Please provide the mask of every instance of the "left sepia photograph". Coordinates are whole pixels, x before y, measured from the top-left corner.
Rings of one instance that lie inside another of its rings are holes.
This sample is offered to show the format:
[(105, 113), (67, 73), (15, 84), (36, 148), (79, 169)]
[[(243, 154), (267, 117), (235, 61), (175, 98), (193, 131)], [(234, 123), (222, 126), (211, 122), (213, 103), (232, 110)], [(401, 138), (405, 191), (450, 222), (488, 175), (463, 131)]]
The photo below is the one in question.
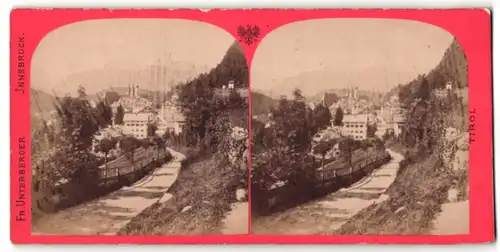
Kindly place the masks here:
[(47, 34), (38, 45), (32, 59), (30, 100), (31, 118), (31, 192), (32, 235), (112, 235), (155, 236), (230, 234), (248, 234), (248, 78), (248, 64), (241, 47), (234, 37), (222, 29), (206, 23), (176, 19), (109, 19), (78, 22), (61, 27)]

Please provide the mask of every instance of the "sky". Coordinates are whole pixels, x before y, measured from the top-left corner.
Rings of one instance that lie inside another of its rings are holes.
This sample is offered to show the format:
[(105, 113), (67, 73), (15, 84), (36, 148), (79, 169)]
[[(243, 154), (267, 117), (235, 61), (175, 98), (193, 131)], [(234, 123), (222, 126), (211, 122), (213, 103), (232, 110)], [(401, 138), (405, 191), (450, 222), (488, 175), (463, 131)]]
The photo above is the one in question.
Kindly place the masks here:
[(173, 61), (188, 62), (201, 67), (210, 68), (218, 64), (235, 38), (220, 28), (204, 23), (186, 20), (144, 19), (115, 19), (113, 20), (97, 20), (78, 22), (61, 27), (47, 34), (42, 40), (35, 51), (32, 63), (32, 87), (47, 91), (55, 89), (59, 92), (73, 92), (78, 88), (70, 83), (62, 85), (63, 81), (69, 76), (97, 69), (109, 69), (132, 70), (142, 68), (146, 68), (159, 60), (169, 57)]
[(252, 88), (264, 91), (281, 93), (290, 91), (288, 84), (297, 86), (307, 95), (312, 95), (319, 91), (331, 88), (342, 88), (348, 86), (357, 86), (362, 89), (375, 89), (381, 91), (386, 91), (398, 84), (403, 84), (411, 80), (419, 74), (426, 74), (439, 63), (446, 49), (453, 40), (453, 36), (441, 28), (428, 24), (414, 21), (389, 19), (322, 19), (297, 22), (280, 27), (263, 38), (256, 51), (253, 59), (251, 71), (251, 84)]

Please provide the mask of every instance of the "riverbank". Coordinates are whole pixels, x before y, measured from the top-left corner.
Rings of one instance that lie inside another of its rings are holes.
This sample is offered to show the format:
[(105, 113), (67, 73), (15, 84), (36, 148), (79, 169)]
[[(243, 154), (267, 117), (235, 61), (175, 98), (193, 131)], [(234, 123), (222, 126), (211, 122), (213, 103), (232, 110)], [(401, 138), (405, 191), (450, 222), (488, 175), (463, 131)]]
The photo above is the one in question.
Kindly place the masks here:
[(375, 170), (370, 174), (356, 183), (347, 188), (340, 189), (340, 190), (318, 199), (284, 211), (272, 214), (268, 216), (259, 216), (252, 219), (252, 233), (257, 234), (311, 234), (329, 234), (347, 222), (350, 218), (363, 209), (371, 204), (380, 197), (391, 184), (396, 177), (399, 168), (399, 164), (403, 157), (402, 155), (391, 150), (387, 150), (393, 159), (388, 163)]

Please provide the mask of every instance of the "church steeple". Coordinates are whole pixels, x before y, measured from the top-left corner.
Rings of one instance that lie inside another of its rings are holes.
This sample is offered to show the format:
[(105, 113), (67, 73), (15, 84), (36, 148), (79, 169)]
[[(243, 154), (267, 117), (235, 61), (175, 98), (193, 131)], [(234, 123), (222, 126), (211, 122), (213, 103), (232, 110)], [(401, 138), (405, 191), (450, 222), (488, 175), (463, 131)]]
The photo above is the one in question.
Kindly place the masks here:
[(128, 87), (128, 96), (131, 97), (132, 96), (131, 89), (131, 85), (129, 82)]

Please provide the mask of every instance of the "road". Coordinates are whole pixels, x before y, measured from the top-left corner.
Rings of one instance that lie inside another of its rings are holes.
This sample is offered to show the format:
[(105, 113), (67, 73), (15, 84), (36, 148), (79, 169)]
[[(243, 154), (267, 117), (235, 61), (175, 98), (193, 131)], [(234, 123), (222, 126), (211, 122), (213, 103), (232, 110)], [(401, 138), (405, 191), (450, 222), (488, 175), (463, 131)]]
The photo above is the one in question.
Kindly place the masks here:
[(222, 231), (223, 234), (248, 234), (248, 221), (249, 215), (248, 206), (248, 202), (239, 202), (231, 204), (231, 211), (227, 215), (223, 222), (224, 224)]
[(168, 188), (173, 184), (176, 179), (181, 167), (181, 161), (185, 158), (183, 154), (169, 149), (173, 156), (173, 160), (167, 163), (139, 181), (128, 187), (124, 187), (110, 194), (80, 205), (45, 216), (38, 221), (32, 228), (32, 234), (37, 235), (115, 235), (118, 230), (124, 226), (134, 217), (140, 213), (146, 208), (160, 200)]
[(433, 227), (432, 234), (437, 235), (452, 235), (469, 234), (469, 224), (470, 220), (469, 211), (469, 200), (464, 201), (446, 203), (441, 206), (441, 211), (436, 217), (433, 223)]
[(252, 232), (255, 234), (290, 234), (299, 235), (330, 234), (339, 228), (358, 212), (384, 197), (382, 195), (393, 182), (397, 174), (399, 167), (399, 162), (404, 159), (403, 155), (389, 150), (388, 151), (392, 158), (390, 162), (382, 166), (369, 175), (348, 188), (345, 188), (321, 198), (284, 211), (267, 216), (252, 218)]

